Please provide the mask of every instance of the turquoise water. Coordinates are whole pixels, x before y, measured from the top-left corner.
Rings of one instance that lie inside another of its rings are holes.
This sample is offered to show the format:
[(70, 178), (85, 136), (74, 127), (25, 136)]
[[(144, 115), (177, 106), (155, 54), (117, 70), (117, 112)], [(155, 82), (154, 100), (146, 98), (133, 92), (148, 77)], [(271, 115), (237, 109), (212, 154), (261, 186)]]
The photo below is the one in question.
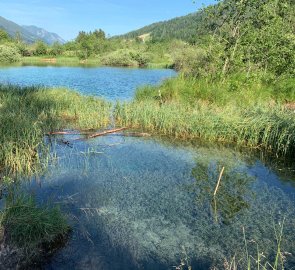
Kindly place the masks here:
[[(226, 260), (230, 261), (234, 256), (243, 263), (246, 255), (243, 232), (244, 227), (248, 252), (257, 259), (257, 245), (270, 262), (274, 261), (276, 246), (275, 229), (279, 231), (279, 224), (284, 224), (284, 235), (282, 249), (287, 259), (286, 270), (295, 265), (295, 204), (294, 171), (289, 170), (289, 176), (282, 182), (281, 169), (275, 169), (255, 157), (222, 147), (194, 146), (169, 142), (148, 138), (136, 138), (117, 135), (111, 135), (85, 141), (74, 141), (67, 147), (60, 140), (71, 140), (77, 137), (62, 136), (51, 142), (54, 150), (54, 161), (45, 176), (35, 182), (33, 191), (41, 201), (59, 204), (68, 217), (74, 229), (67, 246), (59, 251), (43, 268), (51, 269), (172, 269), (183, 260), (194, 269), (209, 269), (213, 266), (222, 266)], [(212, 196), (222, 165), (225, 170), (215, 201)]]
[(61, 86), (77, 90), (83, 94), (98, 96), (111, 100), (127, 100), (132, 98), (137, 87), (148, 84), (154, 85), (160, 83), (162, 80), (176, 75), (176, 72), (170, 69), (139, 69), (125, 68), (103, 67), (78, 67), (32, 66), (27, 66), (23, 67), (12, 67), (0, 68), (0, 83), (8, 83), (28, 86), (31, 85), (42, 85), (52, 87), (56, 87)]

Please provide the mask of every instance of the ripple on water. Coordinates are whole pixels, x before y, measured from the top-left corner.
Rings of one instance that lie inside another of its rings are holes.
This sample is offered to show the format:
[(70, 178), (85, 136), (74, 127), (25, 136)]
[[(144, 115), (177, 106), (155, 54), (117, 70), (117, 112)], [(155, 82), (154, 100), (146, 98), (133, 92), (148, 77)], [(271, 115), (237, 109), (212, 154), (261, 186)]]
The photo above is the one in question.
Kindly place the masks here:
[(18, 84), (23, 86), (38, 85), (42, 85), (50, 87), (57, 87), (61, 86), (76, 90), (83, 94), (98, 96), (111, 100), (126, 100), (131, 99), (134, 95), (136, 88), (143, 85), (154, 85), (160, 83), (162, 80), (176, 75), (176, 71), (169, 69), (149, 69), (127, 68), (101, 67), (59, 67), (45, 66), (41, 67), (33, 66), (28, 66), (26, 67), (14, 67), (0, 68), (0, 83)]

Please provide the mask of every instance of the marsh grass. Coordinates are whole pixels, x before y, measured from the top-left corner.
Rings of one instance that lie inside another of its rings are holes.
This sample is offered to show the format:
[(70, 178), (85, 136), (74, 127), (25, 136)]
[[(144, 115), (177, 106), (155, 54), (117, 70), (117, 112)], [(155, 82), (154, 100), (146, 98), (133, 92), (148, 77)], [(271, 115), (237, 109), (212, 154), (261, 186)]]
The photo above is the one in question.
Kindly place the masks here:
[(0, 213), (1, 221), (1, 225), (4, 229), (4, 235), (3, 244), (15, 247), (17, 247), (25, 257), (22, 263), (31, 263), (37, 259), (40, 259), (40, 251), (45, 253), (49, 251), (52, 252), (65, 242), (67, 234), (68, 234), (70, 229), (67, 224), (67, 220), (58, 207), (53, 207), (46, 205), (38, 206), (33, 197), (31, 196), (10, 192), (10, 194), (6, 200), (6, 208)]
[(5, 206), (0, 215), (1, 219), (0, 226), (4, 231), (4, 244), (21, 250), (19, 256), (25, 257), (19, 259), (29, 264), (42, 257), (42, 253), (50, 253), (63, 243), (69, 228), (65, 217), (57, 207), (50, 207), (46, 204), (38, 205), (31, 195), (27, 195), (25, 191), (19, 192), (20, 184), (18, 179), (31, 176), (42, 172), (49, 162), (49, 148), (44, 139), (46, 133), (64, 128), (87, 129), (97, 129), (108, 125), (111, 105), (107, 102), (91, 97), (86, 97), (65, 89), (49, 89), (42, 87), (22, 87), (7, 85), (0, 85), (0, 189), (5, 191)]
[[(281, 245), (283, 240), (284, 219), (283, 222), (278, 224), (279, 225), (274, 225), (274, 230), (276, 241), (276, 250), (274, 250), (274, 257), (273, 261), (266, 257), (263, 252), (260, 248), (256, 242), (256, 255), (249, 254), (248, 247), (250, 241), (246, 237), (245, 227), (242, 228), (243, 232), (244, 248), (244, 254), (240, 255), (241, 256), (235, 255), (230, 260), (225, 259), (224, 266), (225, 270), (236, 270), (241, 269), (254, 270), (269, 270), (267, 269), (276, 270), (281, 270), (285, 269), (285, 261), (286, 259), (284, 253), (281, 249)], [(253, 239), (251, 242), (255, 242)]]
[[(76, 56), (66, 57), (68, 56), (60, 56), (54, 57), (49, 55), (47, 56), (37, 56), (23, 57), (22, 60), (22, 64), (25, 65), (50, 65), (65, 66), (65, 65), (69, 66), (73, 66), (86, 65), (97, 66), (101, 64), (100, 59), (92, 57), (84, 61), (82, 61)], [(43, 60), (46, 59), (52, 59), (54, 58), (56, 60), (52, 63), (49, 63)]]
[(106, 126), (109, 122), (110, 104), (93, 97), (84, 97), (75, 92), (64, 89), (49, 89), (42, 87), (22, 87), (7, 85), (2, 85), (0, 88), (0, 172), (5, 175), (17, 174), (22, 175), (31, 175), (46, 165), (48, 148), (44, 141), (44, 135), (48, 132), (65, 128), (75, 128), (80, 129), (91, 128), (95, 129)]
[(258, 82), (247, 82), (233, 78), (226, 83), (199, 81), (193, 78), (186, 78), (179, 76), (178, 78), (165, 81), (161, 86), (155, 87), (147, 86), (138, 90), (134, 101), (130, 103), (120, 103), (116, 105), (115, 113), (118, 124), (147, 130), (156, 133), (183, 139), (193, 139), (200, 138), (210, 141), (216, 141), (236, 144), (240, 146), (263, 149), (282, 156), (295, 154), (295, 114), (283, 106), (283, 99), (295, 100), (295, 89), (291, 81), (278, 82), (272, 86), (259, 80)]

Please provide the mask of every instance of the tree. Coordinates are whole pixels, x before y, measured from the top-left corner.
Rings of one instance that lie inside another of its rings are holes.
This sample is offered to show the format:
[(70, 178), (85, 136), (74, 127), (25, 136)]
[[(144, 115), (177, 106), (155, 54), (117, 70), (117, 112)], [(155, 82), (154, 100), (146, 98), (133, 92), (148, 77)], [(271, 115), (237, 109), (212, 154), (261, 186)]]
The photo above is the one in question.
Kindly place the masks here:
[(106, 38), (105, 32), (101, 29), (97, 30), (95, 30), (93, 34), (97, 39), (101, 40), (105, 40)]
[(264, 0), (260, 1), (254, 0), (225, 0), (220, 2), (216, 5), (205, 9), (205, 16), (203, 20), (203, 24), (211, 35), (213, 37), (211, 45), (219, 43), (224, 46), (224, 51), (222, 55), (223, 63), (221, 70), (222, 75), (238, 70), (245, 70), (249, 73), (253, 67), (272, 72), (278, 75), (286, 73), (294, 72), (294, 53), (295, 45), (294, 18), (295, 16), (293, 0)]
[(41, 42), (40, 40), (36, 42), (35, 45), (34, 55), (40, 56), (41, 55), (46, 55), (47, 53), (47, 48), (46, 44), (42, 41)]
[(49, 51), (49, 54), (53, 56), (57, 56), (62, 54), (63, 52), (63, 46), (58, 42), (54, 42), (51, 47)]
[(21, 56), (19, 53), (17, 48), (13, 45), (0, 45), (0, 63), (11, 63), (20, 61), (21, 57)]
[(11, 40), (11, 39), (8, 33), (5, 31), (1, 29), (0, 30), (0, 43), (4, 43)]

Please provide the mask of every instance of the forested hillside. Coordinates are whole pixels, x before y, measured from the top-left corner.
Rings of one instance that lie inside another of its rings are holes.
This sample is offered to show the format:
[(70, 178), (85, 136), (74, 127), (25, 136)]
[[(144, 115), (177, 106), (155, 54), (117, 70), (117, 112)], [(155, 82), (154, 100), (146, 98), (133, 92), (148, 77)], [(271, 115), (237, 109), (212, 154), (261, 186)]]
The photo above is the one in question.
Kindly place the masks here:
[(185, 16), (179, 17), (166, 21), (151, 24), (142, 28), (128, 33), (120, 36), (121, 38), (132, 39), (142, 35), (150, 33), (151, 37), (154, 41), (159, 41), (175, 39), (180, 39), (189, 42), (193, 42), (197, 39), (198, 27), (201, 21), (203, 13), (198, 11), (197, 13), (193, 13)]

